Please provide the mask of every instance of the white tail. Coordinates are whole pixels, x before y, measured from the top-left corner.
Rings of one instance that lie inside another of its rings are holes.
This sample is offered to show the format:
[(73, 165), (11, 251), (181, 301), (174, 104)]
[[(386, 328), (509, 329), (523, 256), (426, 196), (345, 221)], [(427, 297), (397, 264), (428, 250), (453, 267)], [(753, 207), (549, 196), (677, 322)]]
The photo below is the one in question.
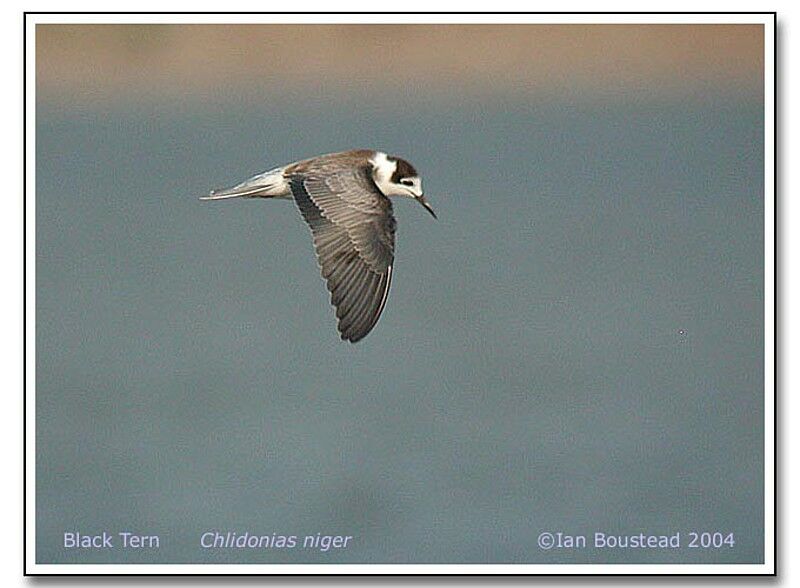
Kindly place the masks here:
[(291, 194), (290, 189), (283, 176), (283, 166), (255, 176), (233, 187), (225, 189), (213, 190), (206, 196), (200, 197), (200, 200), (218, 200), (242, 197), (289, 197)]

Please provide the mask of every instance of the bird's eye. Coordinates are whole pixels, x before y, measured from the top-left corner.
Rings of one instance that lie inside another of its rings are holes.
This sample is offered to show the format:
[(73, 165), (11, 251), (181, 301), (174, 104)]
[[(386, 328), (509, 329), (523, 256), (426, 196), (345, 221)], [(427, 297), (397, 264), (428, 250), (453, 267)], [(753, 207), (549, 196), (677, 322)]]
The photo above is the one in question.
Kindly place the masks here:
[(402, 181), (401, 179), (401, 184), (405, 185), (406, 186), (413, 186), (413, 182), (412, 180), (404, 179)]

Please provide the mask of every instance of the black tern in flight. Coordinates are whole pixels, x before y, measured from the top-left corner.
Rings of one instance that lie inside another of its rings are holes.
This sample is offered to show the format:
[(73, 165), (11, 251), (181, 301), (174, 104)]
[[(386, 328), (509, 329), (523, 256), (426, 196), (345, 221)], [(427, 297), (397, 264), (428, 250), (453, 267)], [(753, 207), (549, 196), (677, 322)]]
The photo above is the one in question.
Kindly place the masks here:
[(372, 150), (353, 150), (316, 157), (289, 164), (257, 175), (231, 188), (213, 191), (201, 200), (218, 200), (232, 198), (274, 198), (293, 199), (311, 230), (322, 276), (326, 281), (338, 321), (338, 330), (342, 339), (354, 343), (364, 338), (375, 326), (385, 306), (392, 277), (396, 223), (389, 197), (410, 197), (422, 204), (435, 219), (436, 215), (423, 193), (421, 180), (413, 166), (403, 159)]

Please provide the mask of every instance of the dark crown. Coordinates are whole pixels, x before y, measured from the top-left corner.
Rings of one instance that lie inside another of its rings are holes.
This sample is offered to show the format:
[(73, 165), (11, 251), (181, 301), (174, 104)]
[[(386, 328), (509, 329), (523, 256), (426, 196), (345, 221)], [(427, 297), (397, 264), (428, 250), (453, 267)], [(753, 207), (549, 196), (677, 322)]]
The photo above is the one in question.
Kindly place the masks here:
[(396, 162), (396, 168), (391, 178), (391, 182), (396, 184), (400, 182), (401, 179), (415, 177), (418, 175), (414, 167), (409, 163), (403, 159), (389, 156), (387, 160)]

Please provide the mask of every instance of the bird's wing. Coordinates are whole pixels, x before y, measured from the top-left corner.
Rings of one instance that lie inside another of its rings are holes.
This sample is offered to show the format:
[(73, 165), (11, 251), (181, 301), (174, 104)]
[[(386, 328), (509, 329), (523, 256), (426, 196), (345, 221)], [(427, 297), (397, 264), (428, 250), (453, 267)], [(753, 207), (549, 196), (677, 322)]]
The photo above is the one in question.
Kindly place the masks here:
[(377, 322), (385, 305), (391, 281), (394, 252), (395, 221), (390, 200), (379, 192), (372, 179), (370, 169), (366, 167), (333, 171), (324, 169), (307, 171), (289, 176), (289, 184), (294, 198), (305, 220), (311, 228), (315, 249), (321, 268), (321, 273), (331, 294), (331, 303), (335, 306), (341, 338), (355, 343), (367, 335)]

